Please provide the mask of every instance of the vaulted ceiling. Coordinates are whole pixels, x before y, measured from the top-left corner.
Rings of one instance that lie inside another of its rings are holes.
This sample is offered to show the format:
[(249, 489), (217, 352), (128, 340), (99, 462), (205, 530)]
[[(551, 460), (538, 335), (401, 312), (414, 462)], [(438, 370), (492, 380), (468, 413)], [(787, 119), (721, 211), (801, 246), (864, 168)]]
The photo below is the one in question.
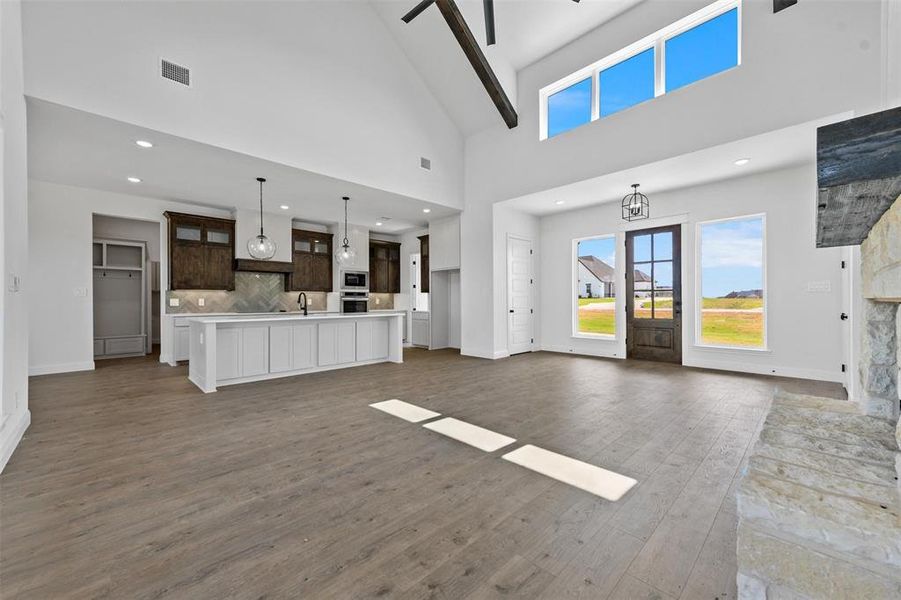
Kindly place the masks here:
[[(507, 93), (516, 105), (516, 96), (516, 73), (522, 69), (645, 0), (580, 0), (495, 0), (495, 15), (497, 42), (494, 46), (486, 46), (482, 0), (457, 0), (458, 5)], [(417, 0), (370, 0), (377, 12), (428, 86), (466, 136), (495, 125), (502, 124), (501, 118), (451, 33), (435, 7), (431, 7), (409, 24), (402, 23), (401, 17), (416, 4)]]

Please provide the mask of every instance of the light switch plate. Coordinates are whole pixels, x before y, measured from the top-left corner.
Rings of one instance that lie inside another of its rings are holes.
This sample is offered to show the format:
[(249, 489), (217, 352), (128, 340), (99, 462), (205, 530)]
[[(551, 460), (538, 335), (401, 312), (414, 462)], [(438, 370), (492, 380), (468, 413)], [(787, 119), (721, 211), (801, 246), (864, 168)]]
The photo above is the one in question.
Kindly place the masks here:
[(198, 301), (198, 306), (202, 307), (205, 306), (205, 298), (199, 298)]
[(87, 295), (87, 288), (83, 287), (77, 287), (73, 289), (73, 295), (76, 297), (86, 297)]
[(176, 298), (170, 298), (169, 301), (169, 306), (172, 307), (178, 307), (180, 304), (180, 299)]

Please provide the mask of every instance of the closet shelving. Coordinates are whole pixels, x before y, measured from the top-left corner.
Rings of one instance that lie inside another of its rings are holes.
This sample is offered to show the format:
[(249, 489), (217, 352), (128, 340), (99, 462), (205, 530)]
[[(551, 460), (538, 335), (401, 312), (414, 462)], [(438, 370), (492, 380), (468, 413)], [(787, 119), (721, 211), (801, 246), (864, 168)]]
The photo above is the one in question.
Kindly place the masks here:
[(94, 239), (93, 244), (94, 358), (105, 358), (142, 355), (146, 353), (147, 343), (147, 251), (145, 242), (105, 239)]

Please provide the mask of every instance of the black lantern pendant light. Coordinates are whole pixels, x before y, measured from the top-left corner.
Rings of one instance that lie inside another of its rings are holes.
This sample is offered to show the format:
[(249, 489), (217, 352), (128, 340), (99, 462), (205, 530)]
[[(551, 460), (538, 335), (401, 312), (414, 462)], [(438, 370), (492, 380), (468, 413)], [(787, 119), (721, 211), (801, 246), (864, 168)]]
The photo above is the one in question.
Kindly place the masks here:
[(258, 176), (257, 180), (260, 185), (260, 234), (250, 239), (247, 244), (248, 251), (251, 257), (260, 260), (270, 260), (275, 254), (277, 247), (274, 241), (273, 241), (264, 234), (263, 219), (263, 184), (267, 179)]
[(344, 201), (344, 233), (343, 244), (335, 253), (335, 258), (339, 265), (343, 266), (352, 265), (355, 259), (355, 250), (350, 246), (348, 238), (348, 229), (347, 206), (349, 199), (350, 198), (346, 196), (342, 198)]
[(639, 220), (649, 218), (649, 202), (647, 196), (638, 191), (639, 184), (632, 184), (633, 192), (625, 196), (622, 201), (622, 218), (627, 221)]

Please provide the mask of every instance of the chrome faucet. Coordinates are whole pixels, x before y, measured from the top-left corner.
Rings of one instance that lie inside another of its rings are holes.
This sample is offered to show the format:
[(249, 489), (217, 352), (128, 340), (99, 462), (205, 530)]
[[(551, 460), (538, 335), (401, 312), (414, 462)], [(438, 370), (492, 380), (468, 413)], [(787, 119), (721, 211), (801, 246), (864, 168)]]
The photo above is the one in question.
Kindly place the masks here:
[(297, 302), (299, 304), (299, 308), (303, 310), (304, 316), (308, 316), (307, 298), (304, 292), (300, 292)]

